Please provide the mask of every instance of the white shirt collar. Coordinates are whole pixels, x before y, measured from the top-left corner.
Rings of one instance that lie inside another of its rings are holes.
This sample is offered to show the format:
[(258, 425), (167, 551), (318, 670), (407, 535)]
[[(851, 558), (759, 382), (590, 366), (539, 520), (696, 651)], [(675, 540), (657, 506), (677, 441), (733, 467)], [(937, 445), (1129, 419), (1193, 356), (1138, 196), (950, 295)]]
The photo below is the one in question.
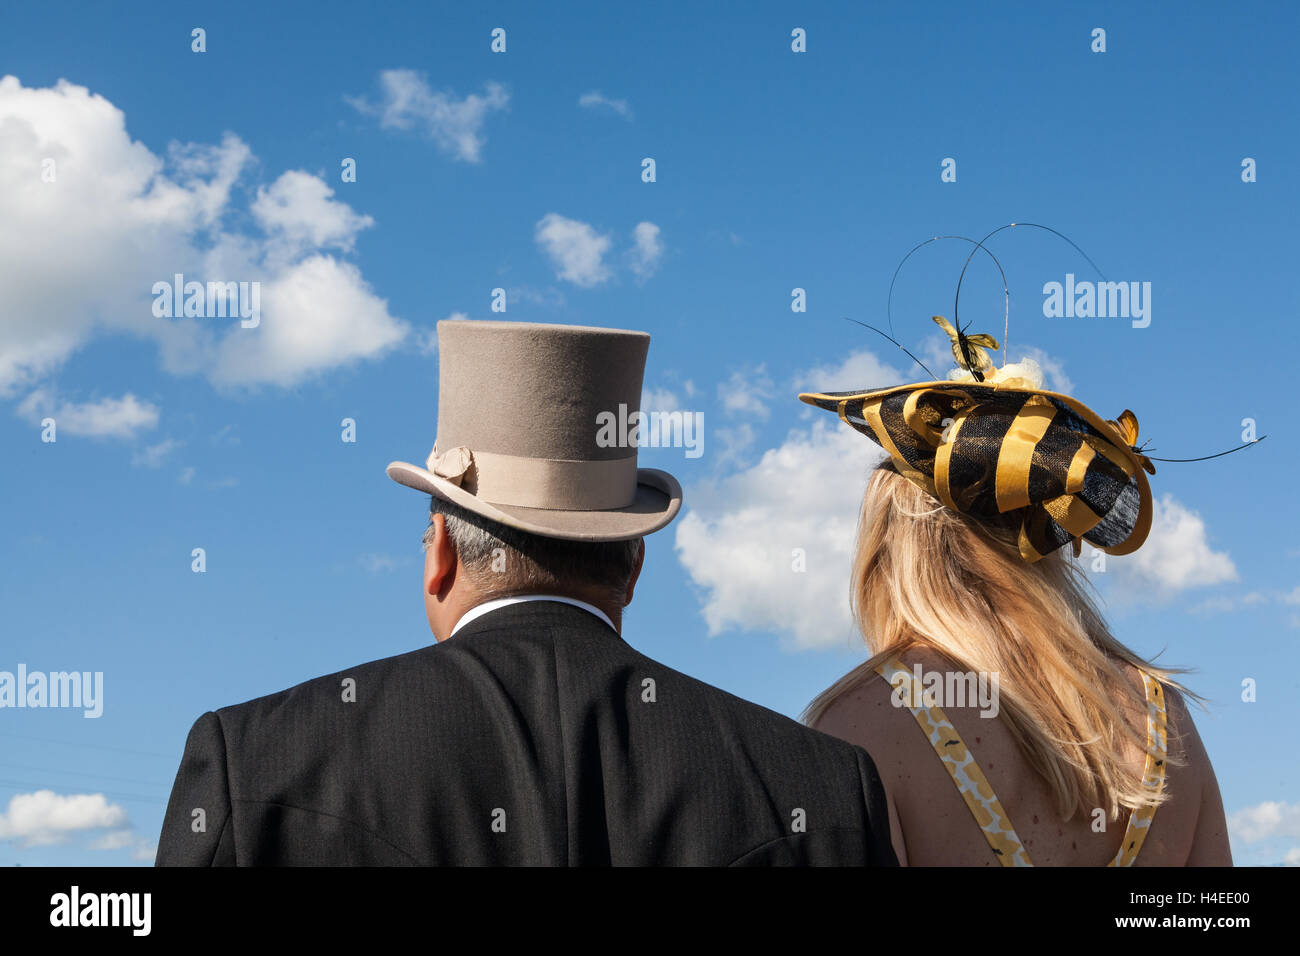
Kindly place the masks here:
[(536, 595), (531, 594), (512, 596), (490, 600), (475, 606), (463, 614), (452, 629), (450, 637), (463, 627), (479, 617), (496, 609), (516, 604), (538, 601), (552, 601), (567, 604), (584, 609), (596, 616), (614, 630), (618, 630), (606, 614), (591, 604), (567, 597), (551, 595)]

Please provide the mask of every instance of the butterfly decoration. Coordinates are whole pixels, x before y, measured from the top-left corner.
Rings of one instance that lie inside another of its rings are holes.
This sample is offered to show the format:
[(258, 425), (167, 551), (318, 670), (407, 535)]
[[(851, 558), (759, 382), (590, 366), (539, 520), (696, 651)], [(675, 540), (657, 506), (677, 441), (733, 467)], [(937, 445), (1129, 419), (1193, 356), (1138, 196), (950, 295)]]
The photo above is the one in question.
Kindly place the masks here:
[(993, 369), (993, 363), (984, 349), (997, 350), (1000, 346), (994, 337), (985, 333), (966, 335), (964, 329), (956, 328), (943, 316), (935, 315), (931, 318), (946, 332), (951, 341), (952, 353), (959, 367), (965, 368), (971, 372), (977, 382), (983, 382), (987, 373)]
[(1134, 452), (1142, 466), (1149, 474), (1154, 475), (1156, 470), (1150, 459), (1143, 453), (1143, 449), (1137, 446), (1139, 428), (1136, 416), (1132, 411), (1125, 409), (1116, 420), (1108, 420), (1107, 424), (1111, 425), (1118, 433), (1124, 445)]

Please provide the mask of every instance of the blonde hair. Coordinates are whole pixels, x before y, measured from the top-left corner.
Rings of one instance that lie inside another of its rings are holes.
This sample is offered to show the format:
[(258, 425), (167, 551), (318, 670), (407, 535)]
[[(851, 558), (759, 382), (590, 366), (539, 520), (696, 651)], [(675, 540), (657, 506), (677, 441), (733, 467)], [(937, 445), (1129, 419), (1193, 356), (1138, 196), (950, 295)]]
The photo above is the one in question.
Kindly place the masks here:
[[(1193, 697), (1170, 676), (1185, 669), (1156, 667), (1114, 639), (1088, 593), (1084, 572), (1061, 549), (1030, 565), (1021, 558), (1017, 544), (1018, 522), (1012, 516), (996, 521), (979, 521), (947, 508), (903, 476), (887, 460), (871, 474), (863, 501), (850, 589), (853, 611), (872, 656), (813, 700), (802, 717), (812, 725), (834, 700), (874, 676), (876, 665), (912, 647), (937, 652), (962, 670), (999, 675), (999, 713), (1028, 764), (1046, 780), (1063, 819), (1104, 806), (1113, 821), (1121, 809), (1163, 803), (1168, 794), (1145, 791), (1124, 761), (1122, 742), (1128, 738), (1147, 753), (1145, 697), (1125, 675), (1121, 663), (1128, 663)], [(1170, 714), (1169, 740), (1175, 736)]]

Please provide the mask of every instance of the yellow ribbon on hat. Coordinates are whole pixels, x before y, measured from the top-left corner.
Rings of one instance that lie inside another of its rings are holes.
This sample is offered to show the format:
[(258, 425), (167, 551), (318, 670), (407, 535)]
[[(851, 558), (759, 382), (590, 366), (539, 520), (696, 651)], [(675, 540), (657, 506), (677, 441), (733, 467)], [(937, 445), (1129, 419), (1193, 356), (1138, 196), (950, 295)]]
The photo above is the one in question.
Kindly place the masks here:
[[(1081, 552), (1082, 537), (1104, 520), (1079, 497), (1091, 463), (1099, 453), (1132, 480), (1138, 466), (1154, 475), (1154, 465), (1136, 449), (1138, 423), (1135, 414), (1127, 409), (1115, 420), (1104, 422), (1114, 430), (1114, 440), (1100, 435), (1086, 434), (1063, 477), (1063, 493), (1037, 502), (1030, 500), (1029, 481), (1034, 452), (1057, 416), (1057, 407), (1042, 395), (1030, 395), (999, 445), (994, 471), (994, 498), (1001, 513), (1029, 507), (1030, 511), (1019, 531), (1019, 550), (1026, 561), (1035, 562), (1043, 557), (1031, 542), (1030, 527), (1047, 517), (1071, 535), (1076, 556)], [(956, 383), (951, 387), (917, 389), (906, 397), (901, 415), (916, 439), (933, 449), (933, 479), (909, 466), (890, 437), (879, 414), (880, 401), (864, 403), (862, 415), (901, 470), (951, 509), (965, 513), (967, 503), (961, 489), (951, 485), (952, 454), (967, 418), (977, 410), (979, 403)], [(945, 429), (929, 418), (927, 398), (936, 393), (955, 403)]]

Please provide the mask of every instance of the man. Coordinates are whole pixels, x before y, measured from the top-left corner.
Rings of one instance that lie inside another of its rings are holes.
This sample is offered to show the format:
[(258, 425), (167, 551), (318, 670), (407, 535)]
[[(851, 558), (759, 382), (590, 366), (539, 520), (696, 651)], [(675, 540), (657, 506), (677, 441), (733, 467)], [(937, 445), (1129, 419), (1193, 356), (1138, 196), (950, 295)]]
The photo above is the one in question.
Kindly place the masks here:
[(438, 323), (440, 373), (437, 439), (424, 468), (395, 461), (389, 476), (432, 497), (422, 589), (435, 645), (324, 677), (271, 696), (203, 715), (190, 732), (162, 831), (157, 858), (159, 865), (472, 864), (586, 865), (894, 864), (884, 792), (868, 753), (655, 663), (623, 642), (619, 630), (644, 560), (643, 536), (668, 525), (680, 509), (681, 487), (666, 472), (638, 468), (635, 435), (618, 435), (608, 421), (626, 422), (638, 408), (649, 335), (618, 330), (482, 321)]

